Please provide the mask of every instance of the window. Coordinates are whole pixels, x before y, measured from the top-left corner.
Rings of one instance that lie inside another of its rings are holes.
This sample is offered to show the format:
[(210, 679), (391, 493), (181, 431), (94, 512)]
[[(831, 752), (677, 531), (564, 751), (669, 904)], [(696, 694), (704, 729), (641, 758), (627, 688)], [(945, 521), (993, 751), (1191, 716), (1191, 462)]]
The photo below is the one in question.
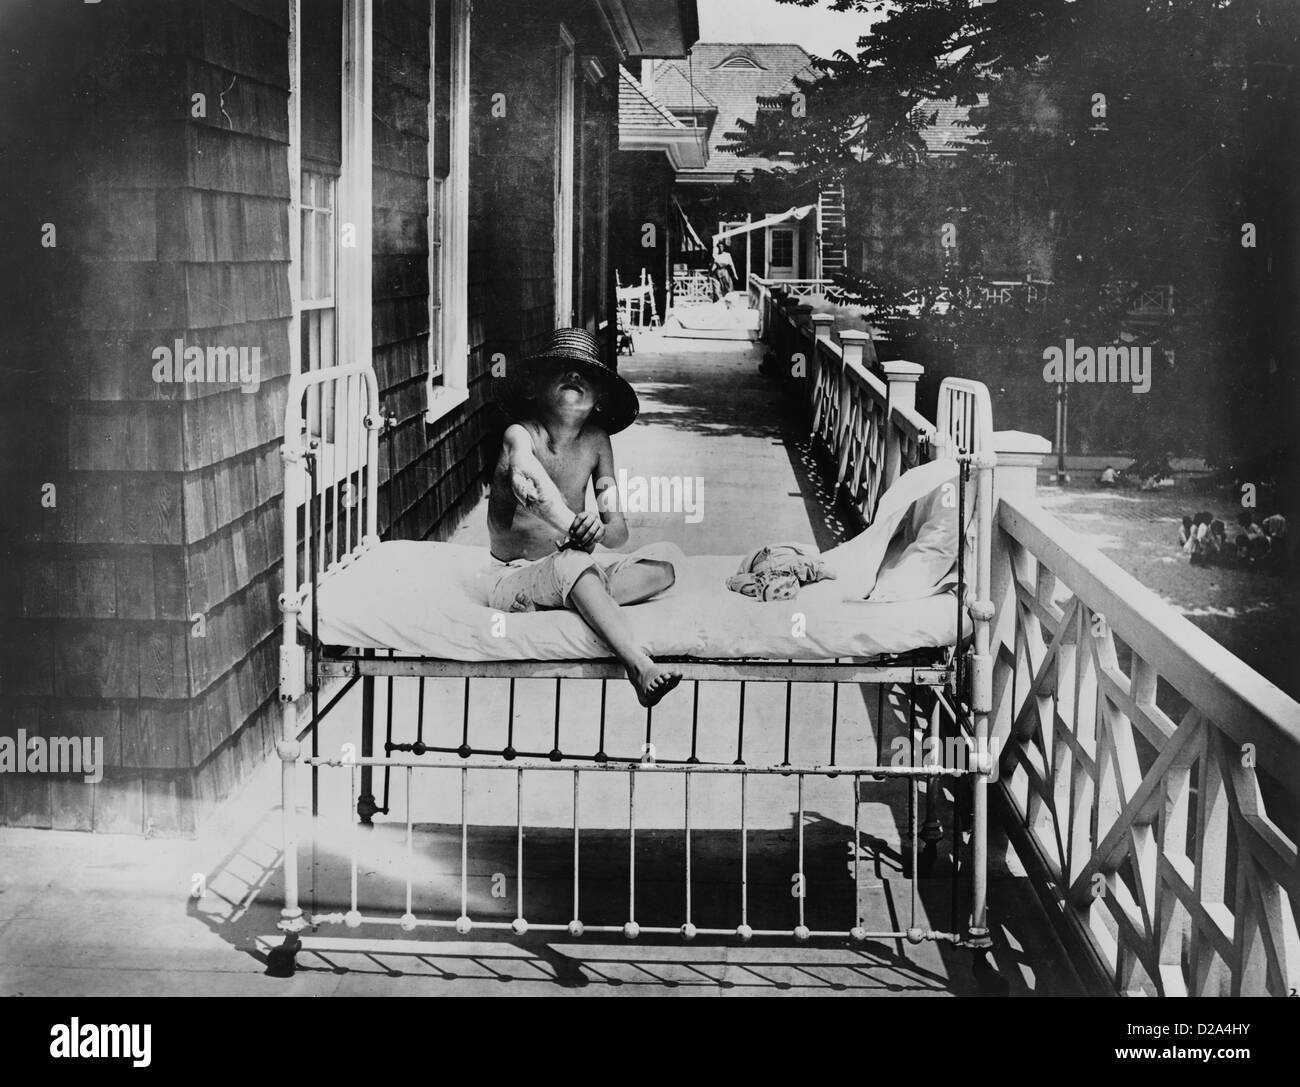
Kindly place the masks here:
[(789, 228), (774, 228), (769, 229), (770, 243), (770, 253), (769, 258), (770, 270), (792, 272), (794, 265), (794, 231)]
[[(340, 365), (370, 362), (371, 312), (371, 0), (290, 0), (290, 274), (293, 308), (289, 361), (294, 372), (321, 370)], [(343, 480), (347, 463), (360, 464), (361, 433), (340, 440), (335, 429), (336, 408), (331, 396), (315, 390), (307, 395), (305, 422), (309, 432), (320, 439), (319, 470), (322, 487)]]
[(429, 342), (426, 422), (432, 423), (468, 399), (468, 230), (469, 0), (431, 0), (430, 57), (428, 236)]
[(336, 216), (338, 179), (342, 170), (343, 0), (308, 3), (299, 24), (296, 61), (298, 73), (298, 243), (296, 247), (299, 341), (298, 370), (314, 370), (334, 366), (337, 355), (337, 225)]
[(561, 25), (557, 51), (556, 126), (554, 186), (554, 250), (555, 324), (557, 328), (573, 325), (574, 201), (575, 77), (574, 39)]
[[(301, 368), (309, 370), (325, 369), (334, 366), (337, 351), (336, 292), (337, 271), (335, 233), (336, 176), (306, 165), (301, 173), (300, 232), (301, 243), (299, 323)], [(315, 397), (308, 399), (308, 424), (312, 432), (328, 442), (333, 440), (333, 406), (323, 404)]]
[(718, 67), (728, 69), (761, 70), (759, 65), (747, 56), (733, 56), (722, 62)]

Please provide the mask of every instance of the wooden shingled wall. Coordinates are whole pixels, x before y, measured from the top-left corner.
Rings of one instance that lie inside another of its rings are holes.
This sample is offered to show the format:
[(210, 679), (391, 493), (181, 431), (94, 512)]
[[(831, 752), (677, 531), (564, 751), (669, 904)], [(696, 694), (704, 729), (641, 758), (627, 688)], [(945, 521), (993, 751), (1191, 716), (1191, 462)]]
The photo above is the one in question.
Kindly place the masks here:
[[(25, 58), (0, 118), (31, 175), (0, 215), (33, 240), (46, 220), (58, 225), (57, 248), (10, 248), (22, 292), (8, 331), (11, 350), (1, 364), (13, 394), (3, 404), (5, 530), (0, 735), (102, 736), (107, 770), (97, 785), (54, 775), (0, 775), (0, 823), (130, 833), (186, 834), (269, 754), (277, 731), (281, 430), (289, 367), (288, 12), (284, 0), (124, 0), (96, 5), (49, 0), (13, 0), (6, 25), (6, 48)], [(476, 0), (472, 27), (469, 282), (469, 400), (428, 427), (424, 421), (428, 342), (427, 200), (428, 10), (425, 0), (374, 0), (373, 356), (386, 406), (397, 413), (393, 479), (385, 481), (380, 530), (402, 538), (442, 538), (479, 502), (482, 471), (499, 422), (486, 397), (493, 353), (516, 361), (539, 344), (553, 324), (554, 56), (537, 43), (558, 37), (557, 6)], [(153, 351), (180, 340), (186, 345), (259, 348), (260, 386), (155, 383)], [(609, 46), (590, 26), (579, 24), (579, 53)], [(491, 118), (491, 95), (507, 94), (507, 117)], [(58, 490), (54, 509), (40, 503), (46, 482)], [(206, 96), (206, 116), (194, 116), (194, 94)], [(591, 233), (582, 256), (588, 264), (598, 249)]]
[[(455, 512), (462, 498), (478, 499), (474, 483), (480, 466), (475, 458), (482, 425), (473, 418), (475, 401), (449, 414), (431, 428), (424, 423), (429, 352), (428, 194), (429, 182), (429, 54), (430, 8), (426, 0), (376, 0), (374, 33), (373, 224), (373, 357), (385, 410), (397, 415), (398, 426), (391, 436), (396, 470), (388, 481), (387, 450), (381, 450), (381, 534), (397, 538), (418, 539), (455, 527)], [(470, 348), (478, 346), (471, 326)], [(471, 377), (481, 376), (481, 367), (471, 370)]]
[[(29, 83), (27, 104), (55, 136), (47, 149), (48, 216), (58, 223), (58, 247), (49, 253), (50, 289), (35, 299), (27, 343), (35, 408), (28, 420), (16, 485), (25, 495), (46, 478), (58, 488), (54, 509), (24, 502), (13, 566), (18, 591), (5, 602), (17, 616), (3, 692), (6, 730), (103, 737), (107, 770), (98, 785), (50, 775), (5, 776), (3, 811), (7, 824), (167, 834), (192, 831), (197, 814), (248, 772), (268, 748), (276, 664), (270, 633), (279, 527), (277, 437), (287, 374), (287, 9), (273, 0), (211, 0), (185, 5), (136, 2), (99, 6), (47, 4), (10, 24), (16, 46), (46, 60), (52, 42), (60, 56)], [(154, 382), (155, 348), (184, 344), (258, 347), (261, 386), (250, 394), (233, 385)], [(40, 170), (40, 135), (29, 149)], [(194, 104), (204, 94), (206, 117)]]

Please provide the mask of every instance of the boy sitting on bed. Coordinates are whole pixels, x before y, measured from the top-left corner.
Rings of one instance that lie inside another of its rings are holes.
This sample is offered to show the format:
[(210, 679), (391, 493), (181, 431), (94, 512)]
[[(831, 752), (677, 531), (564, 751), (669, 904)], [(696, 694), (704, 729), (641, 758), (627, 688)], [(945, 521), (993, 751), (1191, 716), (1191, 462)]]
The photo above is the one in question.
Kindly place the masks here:
[[(493, 562), (486, 587), (488, 606), (505, 613), (564, 608), (576, 611), (622, 662), (642, 706), (653, 706), (681, 681), (681, 673), (659, 666), (637, 642), (620, 608), (647, 600), (672, 586), (681, 552), (669, 543), (652, 544), (626, 555), (593, 555), (597, 543), (617, 549), (628, 542), (628, 526), (618, 503), (610, 435), (630, 426), (640, 410), (636, 394), (629, 383), (603, 363), (596, 340), (583, 329), (556, 329), (542, 352), (510, 368), (509, 376), (495, 380), (494, 395), (514, 421), (507, 429), (492, 479), (487, 517)], [(599, 514), (585, 509), (589, 483), (594, 487)]]

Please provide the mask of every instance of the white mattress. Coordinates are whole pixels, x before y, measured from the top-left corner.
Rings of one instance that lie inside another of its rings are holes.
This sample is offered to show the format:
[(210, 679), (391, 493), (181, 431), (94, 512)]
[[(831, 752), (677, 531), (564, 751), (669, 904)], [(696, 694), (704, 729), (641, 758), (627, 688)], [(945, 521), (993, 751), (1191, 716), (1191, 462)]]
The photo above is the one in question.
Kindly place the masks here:
[[(394, 541), (379, 544), (348, 567), (323, 579), (319, 587), (319, 637), (323, 644), (394, 650), (402, 654), (468, 661), (595, 659), (610, 657), (609, 650), (575, 613), (555, 611), (503, 615), (487, 607), (476, 577), (490, 562), (485, 549), (443, 543)], [(866, 658), (952, 644), (956, 629), (956, 597), (947, 592), (920, 600), (884, 602), (843, 601), (842, 584), (832, 579), (802, 588), (796, 600), (760, 603), (726, 589), (724, 580), (736, 571), (740, 556), (690, 556), (673, 587), (657, 599), (625, 609), (629, 622), (651, 655), (720, 658), (755, 657), (778, 659)], [(307, 610), (299, 616), (305, 631), (311, 628)]]

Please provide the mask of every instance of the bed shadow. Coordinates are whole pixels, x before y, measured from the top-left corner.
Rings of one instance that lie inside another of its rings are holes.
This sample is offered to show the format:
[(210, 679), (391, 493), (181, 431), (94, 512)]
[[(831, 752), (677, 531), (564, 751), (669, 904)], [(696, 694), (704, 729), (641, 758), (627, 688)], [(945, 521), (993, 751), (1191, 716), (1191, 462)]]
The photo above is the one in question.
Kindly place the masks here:
[[(773, 992), (942, 995), (1047, 995), (1072, 990), (1043, 969), (1041, 926), (1019, 910), (1000, 920), (989, 960), (945, 943), (814, 938), (802, 943), (758, 936), (746, 943), (733, 936), (702, 935), (687, 943), (677, 931), (685, 915), (686, 834), (680, 828), (637, 831), (635, 918), (642, 928), (670, 927), (672, 934), (643, 933), (633, 943), (618, 933), (588, 931), (582, 938), (534, 929), (522, 935), (479, 928), (464, 938), (443, 927), (405, 933), (396, 924), (326, 925), (303, 933), (308, 945), (297, 953), (298, 973), (418, 979), (422, 992), (437, 992), (442, 984), (469, 983), (476, 991), (517, 982), (592, 990), (623, 987), (645, 992), (721, 990), (750, 995)], [(452, 922), (461, 912), (460, 826), (416, 824), (408, 863), (405, 822), (382, 823), (358, 833), (359, 903), (364, 914), (397, 920), (405, 910), (406, 864), (411, 863), (415, 915)], [(240, 952), (269, 967), (280, 942), (276, 927), (283, 898), (278, 812), (270, 812), (207, 876), (205, 896), (188, 902), (188, 912)], [(804, 812), (804, 923), (811, 929), (844, 929), (855, 912), (852, 827), (815, 811)], [(748, 833), (748, 923), (754, 928), (792, 932), (800, 917), (790, 878), (798, 863), (794, 812), (787, 828)], [(691, 918), (696, 927), (734, 930), (740, 915), (740, 832), (709, 830), (691, 834)], [(586, 927), (621, 926), (627, 921), (631, 857), (626, 830), (583, 830), (578, 906)], [(524, 913), (532, 923), (568, 924), (573, 912), (573, 840), (571, 827), (527, 827), (524, 856)], [(464, 892), (469, 914), (478, 922), (510, 922), (517, 914), (515, 827), (471, 828), (473, 847)], [(350, 908), (352, 826), (319, 824), (315, 847), (304, 832), (300, 871), (303, 905), (308, 914), (341, 914)], [(868, 930), (905, 929), (910, 923), (909, 883), (902, 877), (907, 861), (896, 846), (864, 832), (858, 841), (863, 921)], [(918, 906), (938, 929), (949, 926), (949, 852), (942, 848), (917, 884)], [(906, 791), (898, 782), (862, 781), (871, 802), (886, 801), (899, 827), (906, 825)], [(958, 918), (969, 903), (959, 897)], [(1006, 868), (993, 856), (994, 872)]]

